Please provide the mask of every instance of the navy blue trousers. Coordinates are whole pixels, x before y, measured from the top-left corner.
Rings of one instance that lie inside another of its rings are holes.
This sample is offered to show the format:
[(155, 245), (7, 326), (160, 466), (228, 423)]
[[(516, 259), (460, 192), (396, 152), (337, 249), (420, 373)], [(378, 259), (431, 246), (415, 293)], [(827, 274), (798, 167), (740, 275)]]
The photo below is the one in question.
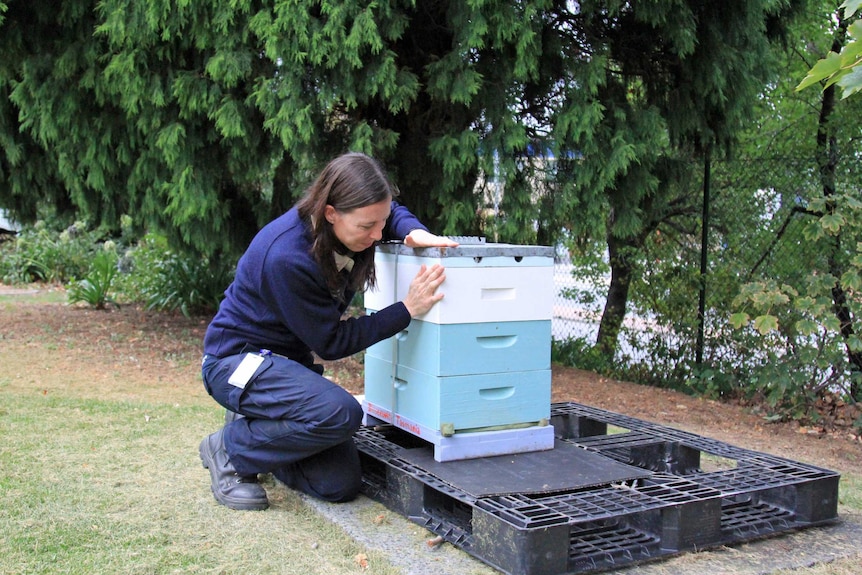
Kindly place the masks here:
[(202, 366), (203, 383), (209, 393), (222, 407), (244, 415), (224, 427), (224, 443), (229, 458), (239, 475), (270, 473), (289, 487), (327, 501), (348, 501), (358, 494), (361, 484), (361, 470), (358, 452), (352, 436), (360, 426), (363, 414), (361, 406), (352, 395), (311, 368), (282, 356), (267, 356), (243, 390), (227, 382), (246, 353), (223, 358), (205, 357)]

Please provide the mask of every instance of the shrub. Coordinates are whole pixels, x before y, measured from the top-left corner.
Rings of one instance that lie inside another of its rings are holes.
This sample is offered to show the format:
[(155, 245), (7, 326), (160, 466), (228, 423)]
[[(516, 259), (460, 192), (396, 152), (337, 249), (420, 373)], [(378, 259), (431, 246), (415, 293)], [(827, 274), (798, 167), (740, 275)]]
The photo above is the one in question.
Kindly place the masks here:
[(151, 233), (146, 235), (135, 247), (127, 251), (117, 264), (124, 275), (121, 279), (123, 293), (127, 299), (144, 302), (149, 309), (168, 311), (178, 310), (187, 316), (212, 312), (216, 310), (233, 275), (235, 262), (218, 262), (205, 258), (192, 258), (178, 254), (171, 250), (163, 236)]
[(98, 309), (104, 309), (107, 304), (117, 304), (111, 296), (114, 279), (118, 273), (116, 252), (111, 249), (111, 244), (105, 244), (106, 248), (97, 254), (93, 260), (88, 274), (82, 280), (74, 280), (69, 283), (67, 296), (70, 303), (84, 302)]
[(552, 362), (576, 367), (583, 370), (592, 371), (607, 375), (613, 372), (617, 366), (608, 360), (598, 349), (584, 338), (569, 338), (562, 340), (552, 340)]
[(83, 277), (88, 272), (92, 258), (98, 249), (98, 242), (101, 238), (98, 232), (88, 230), (85, 222), (78, 222), (63, 229), (52, 226), (44, 221), (39, 221), (34, 226), (22, 230), (14, 241), (4, 242), (2, 247), (3, 256), (0, 260), (0, 278), (5, 283), (59, 282), (64, 283)]
[(43, 222), (23, 230), (15, 240), (0, 245), (3, 256), (0, 260), (0, 279), (5, 283), (55, 282), (67, 284), (70, 303), (84, 302), (99, 309), (124, 302), (142, 302), (150, 309), (168, 311), (179, 310), (186, 316), (212, 312), (217, 308), (233, 275), (235, 261), (216, 261), (179, 254), (169, 248), (166, 237), (151, 232), (135, 243), (128, 232), (128, 223), (124, 217), (123, 243), (128, 242), (133, 246), (126, 249), (110, 240), (102, 242), (102, 235), (94, 231), (89, 231), (84, 223), (79, 222), (64, 229), (56, 229)]

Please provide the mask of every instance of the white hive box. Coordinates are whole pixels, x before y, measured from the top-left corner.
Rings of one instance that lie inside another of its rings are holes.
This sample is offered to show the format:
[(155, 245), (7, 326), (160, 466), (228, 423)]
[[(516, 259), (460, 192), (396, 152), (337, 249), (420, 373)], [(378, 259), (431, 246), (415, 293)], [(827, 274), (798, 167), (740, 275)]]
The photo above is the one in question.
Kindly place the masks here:
[(378, 247), (375, 254), (377, 287), (365, 293), (365, 307), (371, 310), (379, 310), (405, 297), (411, 282), (423, 264), (427, 266), (439, 264), (446, 269), (446, 279), (440, 290), (446, 296), (427, 313), (414, 319), (440, 324), (507, 321), (551, 320), (554, 292), (553, 248), (541, 246), (520, 246), (505, 244), (485, 243), (448, 248), (410, 248), (400, 244), (385, 244)]

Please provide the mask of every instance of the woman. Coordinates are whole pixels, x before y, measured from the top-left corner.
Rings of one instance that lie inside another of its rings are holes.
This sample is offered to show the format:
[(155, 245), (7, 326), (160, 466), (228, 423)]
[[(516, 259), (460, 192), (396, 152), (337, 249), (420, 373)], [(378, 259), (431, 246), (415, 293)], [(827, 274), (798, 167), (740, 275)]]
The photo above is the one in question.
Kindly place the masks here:
[(369, 316), (341, 319), (355, 292), (375, 285), (374, 245), (381, 240), (403, 240), (409, 247), (458, 246), (454, 241), (430, 233), (407, 209), (393, 201), (398, 192), (377, 162), (364, 154), (348, 153), (329, 162), (296, 206), (260, 230), (237, 265), (236, 275), (204, 337), (203, 382), (210, 395), (228, 410), (225, 427), (201, 441), (199, 450), (204, 467), (210, 470), (213, 494), (219, 502), (233, 509), (258, 510), (269, 507), (266, 494), (256, 475), (269, 472), (290, 487), (328, 501), (348, 501), (356, 496), (362, 483), (359, 456), (352, 437), (363, 419), (361, 405), (346, 391), (322, 376), (323, 367), (314, 363), (313, 352), (326, 361), (349, 356), (408, 327), (411, 318), (425, 313), (444, 296), (436, 290), (445, 279), (442, 266), (421, 267), (403, 300)]

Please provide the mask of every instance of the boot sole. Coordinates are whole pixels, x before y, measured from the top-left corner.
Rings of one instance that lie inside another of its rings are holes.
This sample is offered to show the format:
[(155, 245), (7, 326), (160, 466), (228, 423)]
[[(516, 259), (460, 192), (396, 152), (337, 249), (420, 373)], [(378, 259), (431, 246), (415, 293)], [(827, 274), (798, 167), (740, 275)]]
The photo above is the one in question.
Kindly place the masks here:
[(265, 510), (269, 507), (269, 503), (267, 499), (252, 501), (244, 499), (236, 499), (226, 496), (218, 491), (215, 486), (218, 479), (216, 473), (212, 468), (212, 458), (206, 446), (207, 442), (206, 437), (199, 446), (199, 454), (203, 468), (210, 471), (211, 479), (211, 490), (217, 502), (233, 510), (248, 511), (260, 511)]

